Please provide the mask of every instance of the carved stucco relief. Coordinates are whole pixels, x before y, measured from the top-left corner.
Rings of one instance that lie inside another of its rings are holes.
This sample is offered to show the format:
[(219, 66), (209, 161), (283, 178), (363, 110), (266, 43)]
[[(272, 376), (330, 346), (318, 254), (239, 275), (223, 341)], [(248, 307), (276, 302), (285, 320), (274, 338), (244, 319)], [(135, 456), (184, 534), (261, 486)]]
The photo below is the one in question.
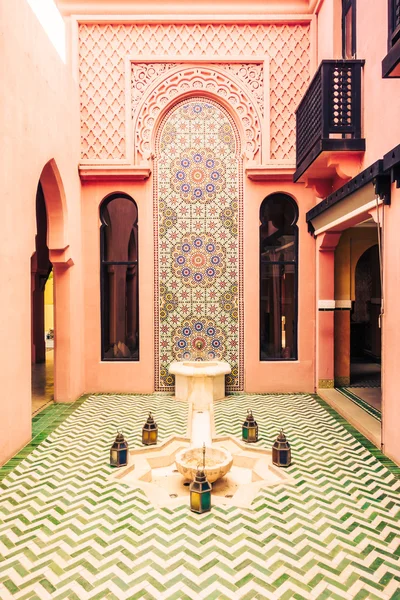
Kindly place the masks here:
[[(133, 119), (136, 163), (148, 158), (152, 151), (152, 138), (154, 141), (155, 126), (164, 108), (174, 100), (187, 93), (195, 91), (212, 94), (230, 106), (242, 128), (243, 144), (243, 149), (247, 157), (252, 160), (260, 159), (261, 143), (261, 117), (258, 113), (256, 100), (251, 96), (251, 90), (226, 68), (216, 65), (212, 67), (200, 66), (189, 66), (172, 64), (161, 70), (161, 65), (143, 72), (153, 74), (153, 82), (148, 81), (148, 88), (143, 90), (142, 97), (139, 102), (135, 102), (137, 95), (137, 85), (132, 81), (132, 102), (134, 109)], [(247, 72), (243, 65), (236, 65), (242, 68), (243, 73)]]
[[(127, 151), (125, 123), (125, 60), (127, 56), (140, 63), (140, 57), (165, 57), (167, 63), (168, 57), (199, 58), (210, 56), (219, 56), (224, 59), (241, 56), (258, 58), (264, 56), (269, 58), (270, 120), (270, 157), (265, 157), (274, 160), (295, 159), (295, 110), (309, 82), (310, 60), (310, 29), (308, 24), (136, 24), (120, 24), (80, 23), (79, 28), (79, 59), (81, 102), (82, 158), (83, 162), (127, 160)], [(229, 71), (233, 70), (236, 77), (242, 77), (239, 64), (230, 63), (223, 68)], [(262, 100), (262, 90), (253, 88), (252, 95), (257, 98), (257, 108)], [(242, 82), (251, 87), (254, 80), (249, 71)]]

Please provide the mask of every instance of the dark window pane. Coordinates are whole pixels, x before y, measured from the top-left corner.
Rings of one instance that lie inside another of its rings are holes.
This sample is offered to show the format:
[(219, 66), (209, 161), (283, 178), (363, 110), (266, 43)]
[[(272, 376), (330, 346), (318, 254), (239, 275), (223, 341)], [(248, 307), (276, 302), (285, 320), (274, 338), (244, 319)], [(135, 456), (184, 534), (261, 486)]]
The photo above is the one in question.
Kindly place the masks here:
[(294, 264), (272, 264), (262, 263), (261, 267), (260, 296), (260, 324), (261, 360), (270, 359), (285, 359), (296, 358), (296, 276)]
[(356, 0), (342, 0), (342, 55), (344, 59), (348, 59), (355, 58), (356, 52)]
[[(102, 358), (120, 360), (138, 360), (139, 354), (138, 277), (137, 251), (138, 245), (137, 208), (133, 200), (119, 196), (107, 202), (101, 209), (101, 218), (103, 223), (101, 231), (102, 241), (102, 265), (101, 269), (102, 285), (102, 338), (103, 354)], [(117, 264), (122, 262), (126, 264)]]
[(353, 10), (351, 5), (344, 17), (344, 44), (345, 52), (344, 59), (351, 59), (353, 56), (353, 31), (352, 26), (353, 14)]
[(268, 360), (297, 359), (297, 239), (298, 229), (296, 224), (298, 216), (297, 206), (291, 198), (284, 194), (272, 194), (263, 201), (260, 212), (260, 360)]
[(295, 235), (281, 236), (278, 241), (271, 239), (271, 237), (263, 239), (263, 244), (261, 250), (261, 259), (263, 262), (268, 261), (284, 261), (286, 262), (295, 260)]
[(116, 198), (107, 204), (102, 215), (103, 220), (106, 224), (105, 230), (105, 245), (104, 250), (105, 254), (104, 259), (111, 262), (134, 260), (138, 259), (132, 247), (136, 248), (135, 241), (135, 231), (137, 235), (137, 209), (135, 204), (131, 201), (125, 198)]

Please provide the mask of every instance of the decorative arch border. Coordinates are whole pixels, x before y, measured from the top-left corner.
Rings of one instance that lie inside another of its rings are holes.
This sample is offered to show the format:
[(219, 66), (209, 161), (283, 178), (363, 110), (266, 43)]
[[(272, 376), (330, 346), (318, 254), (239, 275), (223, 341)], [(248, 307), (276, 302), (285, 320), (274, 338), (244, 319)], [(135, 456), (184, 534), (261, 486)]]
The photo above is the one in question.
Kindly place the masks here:
[(39, 178), (40, 183), (42, 187), (45, 200), (46, 209), (48, 214), (48, 244), (49, 250), (63, 250), (67, 245), (67, 235), (66, 231), (67, 225), (67, 206), (64, 188), (61, 176), (55, 160), (51, 158), (43, 168)]
[(244, 199), (243, 164), (243, 153), (241, 149), (242, 140), (235, 120), (232, 114), (232, 108), (228, 108), (218, 99), (210, 98), (209, 94), (202, 94), (195, 90), (193, 92), (169, 103), (158, 120), (154, 134), (154, 151), (155, 163), (153, 183), (153, 202), (154, 242), (154, 344), (155, 354), (154, 386), (155, 391), (167, 391), (159, 386), (159, 372), (160, 368), (159, 353), (159, 312), (160, 308), (158, 235), (159, 231), (158, 198), (158, 162), (160, 138), (163, 127), (171, 112), (190, 98), (204, 99), (211, 102), (224, 112), (230, 123), (235, 137), (236, 154), (238, 162), (238, 178), (237, 182), (238, 188), (238, 317), (239, 337), (238, 385), (234, 387), (227, 386), (227, 391), (244, 391), (244, 267), (244, 249), (243, 244), (244, 218), (243, 209)]
[(263, 118), (256, 103), (239, 80), (229, 72), (215, 66), (200, 65), (184, 66), (180, 65), (163, 73), (149, 87), (138, 105), (133, 121), (134, 162), (138, 164), (153, 157), (157, 148), (157, 133), (165, 116), (177, 102), (186, 98), (200, 96), (215, 101), (226, 110), (235, 125), (235, 131), (239, 132), (243, 157), (253, 161), (258, 164), (262, 164), (262, 128)]

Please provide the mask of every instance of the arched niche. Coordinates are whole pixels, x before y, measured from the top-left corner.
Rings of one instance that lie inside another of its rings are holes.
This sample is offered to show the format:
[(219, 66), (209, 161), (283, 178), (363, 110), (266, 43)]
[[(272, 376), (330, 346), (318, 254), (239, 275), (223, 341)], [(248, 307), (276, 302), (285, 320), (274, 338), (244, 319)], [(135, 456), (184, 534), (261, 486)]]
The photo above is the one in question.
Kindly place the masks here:
[[(204, 357), (209, 360), (226, 360), (231, 365), (232, 373), (226, 378), (227, 390), (238, 391), (243, 389), (243, 236), (242, 228), (243, 212), (243, 196), (241, 139), (232, 116), (221, 103), (201, 94), (175, 102), (164, 116), (157, 132), (155, 148), (154, 195), (156, 260), (155, 265), (155, 293), (157, 300), (155, 310), (155, 389), (161, 391), (173, 391), (174, 380), (167, 370), (173, 360)], [(199, 341), (201, 352), (196, 350)]]
[(203, 65), (193, 66), (181, 65), (159, 76), (148, 89), (138, 106), (133, 119), (134, 159), (137, 164), (153, 156), (156, 152), (158, 132), (162, 122), (177, 103), (195, 97), (202, 96), (218, 103), (230, 114), (240, 138), (240, 145), (243, 156), (257, 164), (262, 164), (262, 116), (258, 107), (239, 80), (230, 73), (215, 65), (211, 67)]

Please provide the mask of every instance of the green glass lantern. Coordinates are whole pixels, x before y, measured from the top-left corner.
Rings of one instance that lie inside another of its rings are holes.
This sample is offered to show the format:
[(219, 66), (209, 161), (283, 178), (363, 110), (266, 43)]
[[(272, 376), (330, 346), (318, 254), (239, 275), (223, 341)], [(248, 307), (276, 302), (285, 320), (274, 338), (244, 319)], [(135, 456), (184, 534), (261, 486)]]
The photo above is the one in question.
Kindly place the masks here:
[(128, 443), (124, 438), (122, 432), (118, 432), (116, 438), (110, 450), (110, 466), (122, 467), (128, 465)]
[(282, 429), (272, 448), (272, 461), (274, 465), (281, 467), (286, 467), (290, 466), (291, 462), (291, 450), (290, 446)]
[(201, 513), (207, 512), (211, 510), (211, 495), (212, 485), (207, 479), (205, 472), (205, 445), (203, 445), (203, 468), (198, 467), (194, 480), (190, 485), (190, 508), (192, 512)]
[(248, 410), (246, 419), (243, 424), (242, 429), (242, 440), (247, 443), (253, 443), (258, 441), (258, 425), (255, 420), (251, 410)]
[(149, 416), (146, 422), (143, 427), (142, 432), (142, 443), (145, 445), (153, 445), (157, 443), (158, 431), (158, 427), (153, 417), (151, 412), (149, 412)]

